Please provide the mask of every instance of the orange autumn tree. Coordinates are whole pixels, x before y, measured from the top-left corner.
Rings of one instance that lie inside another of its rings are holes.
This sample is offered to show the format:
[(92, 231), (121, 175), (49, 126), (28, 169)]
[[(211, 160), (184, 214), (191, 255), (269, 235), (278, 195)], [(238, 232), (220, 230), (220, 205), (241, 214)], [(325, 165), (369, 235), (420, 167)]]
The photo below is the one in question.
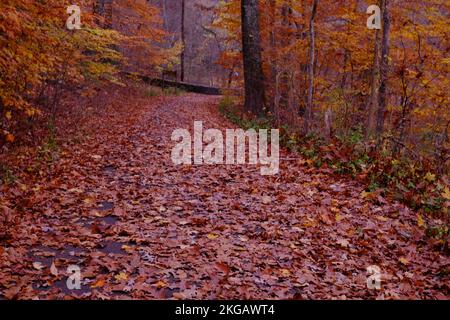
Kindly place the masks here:
[(168, 34), (163, 29), (163, 22), (161, 18), (159, 9), (155, 6), (151, 5), (145, 0), (117, 0), (112, 2), (112, 27), (119, 32), (123, 36), (123, 40), (120, 46), (120, 50), (126, 58), (127, 62), (127, 70), (146, 75), (154, 75), (160, 72), (163, 66), (173, 65), (179, 63), (179, 56), (182, 50), (180, 43), (176, 43), (170, 47), (165, 47), (162, 45), (165, 41)]
[[(448, 83), (448, 22), (449, 8), (448, 1), (436, 0), (429, 2), (415, 0), (407, 2), (392, 0), (387, 2), (391, 18), (389, 67), (387, 86), (387, 108), (383, 133), (390, 148), (405, 152), (418, 145), (431, 157), (441, 157), (448, 146), (448, 130), (449, 116), (447, 87)], [(313, 103), (315, 116), (313, 125), (317, 134), (323, 132), (326, 112), (332, 112), (332, 131), (339, 136), (364, 135), (367, 121), (373, 84), (377, 95), (379, 75), (372, 81), (376, 43), (376, 31), (366, 27), (368, 5), (365, 1), (347, 0), (334, 1), (320, 0), (315, 21), (315, 50)], [(261, 15), (260, 27), (263, 39), (263, 54), (267, 93), (273, 117), (280, 123), (290, 124), (294, 131), (301, 126), (307, 104), (309, 49), (309, 19), (311, 15), (312, 1), (266, 0), (258, 2)], [(242, 63), (240, 39), (240, 0), (223, 0), (217, 8), (217, 18), (213, 27), (220, 31), (227, 49), (222, 53), (220, 61), (224, 68), (235, 70), (242, 77)], [(437, 155), (431, 153), (438, 144)], [(236, 80), (237, 85), (241, 84), (241, 78)]]
[(85, 90), (91, 87), (112, 83), (120, 84), (119, 72), (133, 64), (138, 67), (137, 71), (146, 74), (172, 58), (169, 50), (160, 50), (158, 43), (162, 38), (163, 32), (158, 28), (159, 20), (159, 11), (145, 1), (114, 1), (116, 28), (102, 29), (101, 18), (93, 13), (94, 1), (88, 0), (79, 2), (82, 14), (82, 30), (68, 31), (65, 26), (68, 15), (65, 8), (71, 5), (70, 1), (48, 0), (39, 2), (26, 0), (8, 0), (0, 2), (0, 143), (11, 143), (23, 128), (20, 123), (32, 123), (33, 119), (45, 113), (54, 113), (58, 109), (63, 92), (75, 90)]

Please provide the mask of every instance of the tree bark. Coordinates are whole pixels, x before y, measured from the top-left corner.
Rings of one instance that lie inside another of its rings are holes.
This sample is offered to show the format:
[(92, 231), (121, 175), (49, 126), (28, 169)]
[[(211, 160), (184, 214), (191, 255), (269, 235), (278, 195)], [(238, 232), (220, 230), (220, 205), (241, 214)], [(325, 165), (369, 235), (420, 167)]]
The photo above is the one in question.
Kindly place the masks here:
[(185, 37), (185, 0), (182, 0), (181, 7), (181, 39), (183, 47), (183, 49), (181, 53), (180, 80), (182, 82), (184, 82), (185, 78), (185, 44), (186, 46)]
[(375, 41), (374, 55), (372, 71), (371, 78), (371, 92), (370, 99), (368, 105), (368, 113), (366, 135), (366, 140), (370, 139), (373, 135), (375, 131), (376, 127), (376, 115), (378, 108), (378, 95), (377, 97), (379, 87), (380, 61), (380, 41), (381, 39), (379, 30), (376, 30)]
[(313, 117), (313, 103), (315, 75), (314, 76), (315, 56), (315, 31), (314, 27), (315, 17), (317, 12), (318, 0), (313, 1), (312, 11), (309, 23), (309, 28), (310, 50), (310, 58), (308, 71), (309, 75), (309, 81), (308, 96), (305, 117), (305, 126), (304, 130), (306, 134), (310, 133), (312, 125)]
[(382, 6), (382, 18), (383, 22), (382, 31), (381, 52), (380, 71), (380, 86), (378, 96), (378, 102), (377, 121), (376, 132), (379, 145), (383, 132), (385, 115), (387, 103), (388, 78), (389, 66), (389, 55), (390, 43), (389, 39), (390, 27), (390, 18), (388, 6), (388, 0), (381, 0)]
[(98, 0), (94, 2), (94, 13), (103, 18), (103, 20), (102, 21), (98, 21), (98, 24), (103, 28), (107, 29), (111, 29), (112, 27), (112, 10), (113, 0)]
[(245, 109), (260, 116), (264, 116), (266, 111), (265, 100), (265, 87), (262, 63), (261, 42), (261, 38), (259, 24), (259, 13), (258, 0), (241, 0), (242, 20), (242, 35), (243, 57), (244, 70), (245, 92)]

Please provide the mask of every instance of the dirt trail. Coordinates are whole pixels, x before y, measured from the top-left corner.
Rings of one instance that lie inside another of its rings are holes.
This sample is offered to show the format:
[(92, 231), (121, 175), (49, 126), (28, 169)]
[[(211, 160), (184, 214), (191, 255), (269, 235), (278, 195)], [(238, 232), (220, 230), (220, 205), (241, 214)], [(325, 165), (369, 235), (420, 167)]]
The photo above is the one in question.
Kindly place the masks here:
[[(52, 176), (35, 187), (37, 191), (23, 205), (23, 220), (16, 233), (14, 240), (0, 248), (0, 297), (41, 298), (63, 298), (68, 295), (83, 298), (191, 298), (195, 299), (240, 298), (260, 299), (389, 298), (448, 298), (448, 258), (432, 250), (417, 225), (416, 215), (402, 205), (380, 200), (376, 205), (361, 197), (363, 187), (355, 182), (309, 166), (305, 161), (282, 161), (279, 176), (263, 177), (256, 166), (174, 166), (170, 160), (172, 131), (177, 128), (192, 128), (194, 120), (202, 120), (206, 128), (234, 128), (218, 112), (218, 98), (189, 94), (183, 96), (153, 98), (127, 112), (111, 114), (109, 118), (99, 120), (95, 135), (80, 144), (66, 145)], [(68, 290), (66, 286), (66, 267), (73, 264), (80, 265), (83, 281), (81, 290)], [(382, 290), (367, 289), (367, 266), (377, 265), (382, 271)]]

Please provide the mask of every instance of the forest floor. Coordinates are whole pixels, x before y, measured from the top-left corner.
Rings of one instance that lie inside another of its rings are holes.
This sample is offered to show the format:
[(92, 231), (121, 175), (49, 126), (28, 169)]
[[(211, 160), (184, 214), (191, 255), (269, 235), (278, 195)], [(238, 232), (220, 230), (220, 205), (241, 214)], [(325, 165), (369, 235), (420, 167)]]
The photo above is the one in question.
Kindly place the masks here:
[[(63, 299), (72, 298), (107, 299), (232, 299), (397, 299), (402, 298), (449, 299), (449, 258), (431, 246), (417, 222), (417, 215), (403, 205), (379, 198), (374, 202), (364, 197), (363, 186), (347, 177), (337, 176), (328, 170), (314, 168), (297, 156), (282, 150), (281, 157), (280, 175), (262, 176), (258, 167), (249, 165), (175, 166), (171, 160), (171, 132), (178, 128), (192, 129), (195, 120), (204, 122), (204, 127), (224, 129), (236, 127), (221, 116), (218, 110), (219, 97), (187, 94), (180, 96), (146, 98), (132, 104), (124, 102), (112, 112), (90, 116), (90, 131), (79, 141), (72, 139), (61, 144), (58, 157), (50, 171), (28, 185), (20, 184), (0, 189), (4, 196), (3, 213), (20, 215), (20, 220), (11, 228), (9, 238), (0, 239), (0, 297), (11, 299), (16, 298)], [(83, 282), (80, 290), (69, 290), (66, 285), (69, 265), (79, 265)], [(374, 265), (381, 269), (381, 290), (367, 288), (367, 268)]]

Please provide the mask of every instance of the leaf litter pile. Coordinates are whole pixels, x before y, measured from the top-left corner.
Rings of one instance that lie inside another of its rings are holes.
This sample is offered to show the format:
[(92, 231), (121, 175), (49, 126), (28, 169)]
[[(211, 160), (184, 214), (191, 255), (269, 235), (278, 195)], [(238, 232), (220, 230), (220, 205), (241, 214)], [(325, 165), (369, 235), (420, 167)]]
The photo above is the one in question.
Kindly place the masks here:
[[(30, 185), (3, 186), (0, 190), (0, 217), (7, 230), (0, 234), (0, 298), (9, 299), (309, 299), (447, 299), (449, 295), (449, 257), (431, 245), (418, 224), (416, 214), (404, 206), (378, 197), (376, 202), (364, 197), (363, 186), (347, 177), (334, 176), (329, 170), (313, 168), (295, 155), (282, 151), (280, 171), (278, 176), (261, 176), (259, 168), (247, 165), (174, 166), (170, 157), (174, 143), (170, 140), (172, 131), (178, 128), (192, 128), (194, 121), (203, 121), (206, 128), (234, 128), (218, 112), (218, 98), (187, 94), (179, 97), (155, 97), (132, 104), (124, 103), (113, 112), (90, 116), (89, 125), (92, 132), (79, 142), (66, 142), (62, 145), (59, 158), (52, 169)], [(82, 278), (81, 290), (69, 290), (66, 285), (70, 265), (80, 266)], [(381, 269), (381, 290), (367, 289), (367, 268), (374, 265)]]

